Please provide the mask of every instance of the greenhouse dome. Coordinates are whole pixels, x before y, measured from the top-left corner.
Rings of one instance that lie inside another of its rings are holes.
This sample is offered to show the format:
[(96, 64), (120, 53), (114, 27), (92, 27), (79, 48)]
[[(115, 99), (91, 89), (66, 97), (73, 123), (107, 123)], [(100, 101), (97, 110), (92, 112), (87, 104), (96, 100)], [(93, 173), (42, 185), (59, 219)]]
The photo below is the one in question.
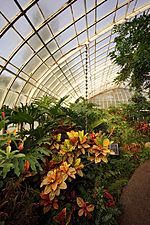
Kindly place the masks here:
[(150, 0), (0, 0), (0, 156), (0, 225), (118, 225), (150, 225)]
[(127, 83), (117, 85), (113, 81), (120, 67), (113, 63), (109, 56), (110, 52), (114, 50), (115, 45), (114, 40), (116, 36), (112, 29), (116, 25), (132, 19), (137, 15), (148, 14), (150, 5), (148, 0), (56, 0), (0, 0), (1, 15), (0, 22), (1, 29), (0, 38), (1, 73), (0, 78), (0, 105), (7, 105), (12, 108), (21, 104), (19, 103), (27, 104), (40, 97), (46, 95), (58, 99), (68, 95), (67, 102), (73, 102), (80, 97), (86, 98), (90, 101), (97, 104), (103, 108), (111, 105), (116, 105), (120, 102), (126, 103), (131, 96)]

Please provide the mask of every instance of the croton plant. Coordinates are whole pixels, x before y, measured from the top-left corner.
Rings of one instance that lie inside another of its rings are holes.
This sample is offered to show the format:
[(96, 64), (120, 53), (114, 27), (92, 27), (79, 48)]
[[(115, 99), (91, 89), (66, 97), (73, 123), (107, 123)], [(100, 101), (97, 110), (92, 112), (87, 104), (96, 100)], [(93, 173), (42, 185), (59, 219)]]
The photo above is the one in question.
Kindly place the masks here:
[[(88, 218), (92, 218), (92, 213), (94, 210), (94, 204), (85, 201), (81, 196), (77, 196), (74, 191), (70, 185), (72, 181), (73, 181), (79, 177), (84, 177), (83, 169), (85, 168), (87, 164), (92, 163), (98, 164), (102, 162), (107, 163), (108, 161), (107, 156), (114, 153), (110, 148), (111, 142), (101, 132), (99, 133), (85, 134), (83, 130), (81, 131), (76, 131), (72, 130), (72, 131), (61, 134), (53, 135), (52, 139), (48, 146), (47, 146), (51, 152), (51, 159), (47, 163), (47, 173), (44, 175), (40, 186), (42, 190), (40, 195), (42, 200), (40, 204), (44, 206), (44, 213), (46, 213), (51, 209), (59, 209), (59, 196), (61, 200), (66, 193), (65, 191), (71, 187), (72, 191), (71, 195), (75, 197), (76, 202), (72, 202), (73, 210), (78, 210), (78, 215), (79, 217), (83, 216)], [(66, 208), (63, 208), (59, 214), (53, 218), (61, 224), (68, 224), (71, 219), (70, 211), (66, 216)], [(68, 223), (63, 223), (63, 219), (67, 218)]]

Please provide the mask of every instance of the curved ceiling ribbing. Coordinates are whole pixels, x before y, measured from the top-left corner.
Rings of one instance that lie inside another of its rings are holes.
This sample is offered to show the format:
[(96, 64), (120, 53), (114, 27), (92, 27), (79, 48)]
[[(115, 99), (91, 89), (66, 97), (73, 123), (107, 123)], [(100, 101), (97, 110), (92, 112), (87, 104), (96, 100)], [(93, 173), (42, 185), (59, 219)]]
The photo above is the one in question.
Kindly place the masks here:
[(22, 102), (28, 103), (41, 96), (45, 95), (49, 95), (55, 98), (59, 98), (65, 95), (69, 95), (68, 101), (73, 101), (81, 96), (85, 98), (85, 45), (88, 44), (88, 99), (105, 91), (116, 87), (112, 82), (119, 68), (112, 64), (109, 58), (109, 54), (114, 48), (114, 42), (115, 35), (111, 32), (114, 24), (120, 23), (146, 11), (148, 14), (149, 8), (148, 0), (71, 0), (67, 2), (64, 0), (6, 0), (0, 0), (1, 13), (0, 16), (1, 38), (0, 43), (1, 59), (0, 90), (0, 105), (6, 104), (12, 107)]

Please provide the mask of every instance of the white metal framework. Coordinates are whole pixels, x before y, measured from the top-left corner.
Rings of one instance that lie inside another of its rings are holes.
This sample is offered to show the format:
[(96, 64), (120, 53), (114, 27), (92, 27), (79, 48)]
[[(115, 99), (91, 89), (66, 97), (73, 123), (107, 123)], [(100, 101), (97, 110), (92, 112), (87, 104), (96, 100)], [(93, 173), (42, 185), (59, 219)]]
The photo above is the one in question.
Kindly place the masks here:
[[(129, 93), (123, 86), (117, 86), (112, 82), (119, 70), (119, 68), (110, 61), (109, 54), (114, 48), (114, 41), (115, 35), (112, 31), (113, 26), (126, 20), (131, 19), (136, 15), (140, 15), (144, 12), (149, 13), (150, 4), (148, 0), (51, 0), (0, 0), (0, 30), (1, 28), (0, 39), (0, 107), (4, 104), (13, 107), (21, 103), (29, 103), (40, 96), (49, 95), (58, 98), (69, 95), (68, 101), (73, 101), (81, 96), (85, 98), (85, 63), (86, 59), (85, 50), (85, 45), (88, 45), (88, 99), (94, 100), (101, 93), (107, 92), (119, 88), (119, 93), (123, 89), (122, 99), (124, 102), (128, 99)], [(104, 104), (106, 102), (101, 98)]]

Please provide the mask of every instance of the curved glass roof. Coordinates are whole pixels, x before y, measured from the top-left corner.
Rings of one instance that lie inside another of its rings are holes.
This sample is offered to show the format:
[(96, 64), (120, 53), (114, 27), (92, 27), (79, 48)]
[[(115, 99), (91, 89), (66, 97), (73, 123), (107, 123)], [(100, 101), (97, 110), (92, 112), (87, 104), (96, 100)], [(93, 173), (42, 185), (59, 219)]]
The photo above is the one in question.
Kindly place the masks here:
[[(1, 37), (0, 44), (0, 106), (4, 104), (13, 107), (21, 103), (29, 103), (37, 98), (45, 95), (49, 95), (55, 98), (60, 98), (66, 95), (70, 95), (67, 100), (71, 102), (74, 101), (81, 96), (85, 98), (85, 92), (86, 45), (88, 48), (88, 99), (94, 100), (98, 96), (106, 91), (114, 90), (123, 88), (124, 92), (128, 87), (118, 86), (112, 82), (119, 70), (119, 68), (110, 61), (109, 54), (114, 48), (114, 42), (115, 34), (111, 31), (114, 25), (131, 19), (136, 15), (140, 15), (144, 12), (149, 13), (150, 4), (148, 0), (56, 0), (0, 0), (0, 9), (1, 7), (0, 20)], [(122, 95), (127, 99), (128, 93)]]

